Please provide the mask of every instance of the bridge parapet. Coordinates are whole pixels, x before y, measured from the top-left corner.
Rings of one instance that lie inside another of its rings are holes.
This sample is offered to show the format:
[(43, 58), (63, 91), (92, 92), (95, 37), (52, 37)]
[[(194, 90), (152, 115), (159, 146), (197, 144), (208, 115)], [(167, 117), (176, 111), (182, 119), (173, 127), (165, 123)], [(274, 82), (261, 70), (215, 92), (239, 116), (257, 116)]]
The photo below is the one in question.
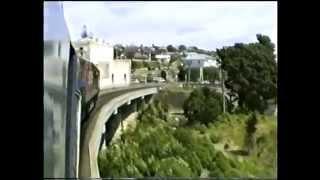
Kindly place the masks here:
[(158, 93), (159, 89), (158, 85), (156, 86), (147, 88), (135, 90), (131, 92), (128, 92), (122, 95), (117, 96), (109, 101), (95, 114), (93, 116), (88, 122), (88, 126), (84, 135), (84, 139), (82, 147), (80, 165), (80, 177), (100, 178), (99, 170), (97, 161), (99, 150), (101, 140), (101, 136), (104, 131), (104, 126), (112, 114), (114, 114), (120, 106), (127, 104), (133, 100), (139, 98), (157, 93)]

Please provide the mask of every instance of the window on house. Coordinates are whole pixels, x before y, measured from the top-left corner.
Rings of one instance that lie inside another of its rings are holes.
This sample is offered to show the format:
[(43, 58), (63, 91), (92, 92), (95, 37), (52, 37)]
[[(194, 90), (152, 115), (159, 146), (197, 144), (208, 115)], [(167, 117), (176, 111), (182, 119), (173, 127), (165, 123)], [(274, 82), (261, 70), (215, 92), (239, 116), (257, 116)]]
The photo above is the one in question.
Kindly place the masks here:
[(114, 74), (112, 72), (112, 83), (114, 83)]
[(105, 69), (106, 67), (105, 72), (105, 78), (109, 78), (109, 64), (106, 64)]
[(80, 56), (83, 56), (83, 47), (80, 47)]
[(105, 63), (97, 65), (101, 68), (98, 68), (103, 70), (99, 72), (102, 74), (100, 74), (102, 79), (108, 79), (109, 77), (109, 64), (108, 63)]

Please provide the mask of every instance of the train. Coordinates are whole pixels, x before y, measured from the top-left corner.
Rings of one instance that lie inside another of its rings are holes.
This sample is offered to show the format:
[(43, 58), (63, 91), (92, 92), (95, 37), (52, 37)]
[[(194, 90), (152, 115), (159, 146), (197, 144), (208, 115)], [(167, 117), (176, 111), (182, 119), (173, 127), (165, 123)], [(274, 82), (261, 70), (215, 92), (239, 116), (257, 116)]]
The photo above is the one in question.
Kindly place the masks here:
[(84, 122), (88, 117), (88, 116), (92, 111), (96, 105), (98, 97), (100, 90), (99, 84), (100, 78), (100, 72), (98, 68), (92, 63), (82, 57), (79, 57), (80, 67), (80, 77), (78, 82), (80, 91), (82, 96), (81, 109), (82, 109), (81, 114), (81, 122)]
[(77, 56), (77, 54), (72, 44), (66, 22), (64, 17), (63, 6), (62, 2), (44, 2), (44, 45), (43, 52), (44, 56), (43, 63), (43, 82), (44, 90), (43, 89), (44, 114), (44, 178), (73, 178), (78, 177), (79, 151), (81, 122), (85, 120), (87, 116), (94, 107), (97, 101), (100, 92), (99, 81), (100, 73), (97, 67), (89, 61)]

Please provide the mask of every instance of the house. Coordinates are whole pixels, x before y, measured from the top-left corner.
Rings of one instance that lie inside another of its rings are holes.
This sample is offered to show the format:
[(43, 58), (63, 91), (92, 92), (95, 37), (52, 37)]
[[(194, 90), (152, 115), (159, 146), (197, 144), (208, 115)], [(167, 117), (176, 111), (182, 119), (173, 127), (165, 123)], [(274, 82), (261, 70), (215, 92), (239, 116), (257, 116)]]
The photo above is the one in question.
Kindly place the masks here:
[(136, 52), (134, 55), (134, 59), (147, 60), (149, 59), (149, 56), (141, 53), (140, 52)]
[(190, 69), (197, 68), (201, 69), (200, 70), (200, 80), (202, 83), (203, 79), (203, 68), (206, 67), (218, 67), (216, 59), (216, 57), (213, 57), (206, 54), (201, 54), (193, 52), (188, 52), (190, 53), (186, 53), (186, 57), (184, 59), (183, 57), (184, 64), (189, 70), (189, 77), (190, 75)]
[(172, 57), (168, 54), (157, 54), (159, 55), (155, 55), (155, 58), (160, 62), (165, 63), (169, 63), (171, 58)]
[(186, 53), (187, 56), (183, 59), (185, 65), (191, 68), (210, 67), (218, 67), (217, 63), (216, 58), (205, 54), (201, 54), (193, 52)]
[(114, 49), (112, 45), (107, 43), (102, 40), (95, 38), (83, 38), (73, 43), (78, 55), (91, 62), (96, 65), (100, 72), (100, 89), (105, 89), (117, 86), (126, 86), (130, 84), (131, 74), (131, 60), (114, 60)]

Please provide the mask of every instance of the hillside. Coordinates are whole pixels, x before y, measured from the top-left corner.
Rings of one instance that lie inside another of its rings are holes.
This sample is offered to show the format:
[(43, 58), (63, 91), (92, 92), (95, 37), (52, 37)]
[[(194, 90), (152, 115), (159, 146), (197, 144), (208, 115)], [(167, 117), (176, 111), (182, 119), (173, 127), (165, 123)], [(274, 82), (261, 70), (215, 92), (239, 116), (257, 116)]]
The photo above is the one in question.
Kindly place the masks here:
[[(274, 117), (258, 115), (254, 133), (248, 136), (248, 123), (251, 119), (251, 115), (239, 114), (227, 114), (219, 116), (219, 120), (206, 126), (197, 124), (191, 126), (187, 126), (176, 123), (176, 117), (169, 113), (171, 107), (163, 102), (157, 100), (139, 115), (135, 128), (128, 128), (123, 135), (124, 142), (119, 140), (104, 151), (99, 154), (99, 166), (102, 177), (142, 177), (157, 176), (200, 177), (276, 177), (276, 145), (277, 125)], [(164, 94), (159, 96), (170, 97)], [(162, 98), (165, 102), (169, 99)]]

